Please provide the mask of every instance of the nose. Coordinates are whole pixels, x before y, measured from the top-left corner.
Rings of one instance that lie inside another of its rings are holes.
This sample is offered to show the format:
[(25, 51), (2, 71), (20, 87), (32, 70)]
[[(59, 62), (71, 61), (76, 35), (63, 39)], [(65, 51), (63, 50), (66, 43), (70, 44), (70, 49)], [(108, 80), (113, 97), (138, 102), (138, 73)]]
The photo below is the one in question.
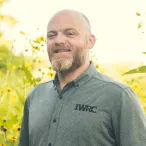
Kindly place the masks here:
[(64, 44), (66, 42), (65, 37), (62, 33), (59, 32), (56, 37), (55, 39), (55, 43), (58, 44)]

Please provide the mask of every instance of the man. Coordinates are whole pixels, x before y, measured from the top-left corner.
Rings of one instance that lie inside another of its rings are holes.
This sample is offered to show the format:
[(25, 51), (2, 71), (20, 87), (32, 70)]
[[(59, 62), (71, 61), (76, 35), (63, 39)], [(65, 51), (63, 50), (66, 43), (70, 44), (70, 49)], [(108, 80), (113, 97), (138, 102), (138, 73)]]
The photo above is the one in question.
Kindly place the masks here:
[(21, 133), (20, 137), (19, 146), (146, 146), (146, 121), (144, 113), (135, 93), (126, 85), (118, 82), (98, 72), (92, 63), (89, 59), (89, 50), (94, 46), (95, 38), (91, 31), (90, 25), (88, 19), (82, 13), (72, 10), (63, 10), (55, 14), (49, 22), (47, 29), (47, 49), (50, 61), (54, 70), (56, 71), (55, 79), (46, 83), (43, 83), (35, 87), (26, 100), (24, 108), (24, 114)]

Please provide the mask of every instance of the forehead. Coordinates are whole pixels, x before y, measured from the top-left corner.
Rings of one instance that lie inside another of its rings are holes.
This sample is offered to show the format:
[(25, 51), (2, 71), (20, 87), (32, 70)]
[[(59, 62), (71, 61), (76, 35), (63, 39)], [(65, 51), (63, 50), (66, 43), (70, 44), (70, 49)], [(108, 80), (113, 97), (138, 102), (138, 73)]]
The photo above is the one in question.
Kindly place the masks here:
[(84, 21), (81, 15), (76, 13), (67, 12), (64, 12), (57, 14), (52, 18), (48, 24), (48, 28), (47, 26), (48, 31), (53, 30), (60, 31), (58, 30), (63, 30), (67, 28), (72, 28), (78, 31), (82, 31), (83, 29)]

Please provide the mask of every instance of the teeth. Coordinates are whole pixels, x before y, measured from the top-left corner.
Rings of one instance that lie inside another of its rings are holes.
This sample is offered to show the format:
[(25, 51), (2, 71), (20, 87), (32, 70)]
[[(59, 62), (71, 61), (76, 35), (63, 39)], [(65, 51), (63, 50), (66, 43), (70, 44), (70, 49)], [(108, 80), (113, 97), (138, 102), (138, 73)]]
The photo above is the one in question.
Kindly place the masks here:
[(59, 52), (69, 52), (71, 50), (58, 50), (60, 51), (56, 51)]

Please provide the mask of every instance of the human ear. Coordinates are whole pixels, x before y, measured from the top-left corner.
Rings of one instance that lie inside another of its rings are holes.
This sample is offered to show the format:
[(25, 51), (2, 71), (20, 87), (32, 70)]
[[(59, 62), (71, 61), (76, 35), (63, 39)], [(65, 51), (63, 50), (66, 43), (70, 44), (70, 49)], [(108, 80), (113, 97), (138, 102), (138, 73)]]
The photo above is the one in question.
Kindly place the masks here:
[(92, 49), (96, 41), (96, 39), (94, 35), (92, 33), (89, 38), (89, 42), (88, 46), (89, 44), (88, 48), (91, 49)]

